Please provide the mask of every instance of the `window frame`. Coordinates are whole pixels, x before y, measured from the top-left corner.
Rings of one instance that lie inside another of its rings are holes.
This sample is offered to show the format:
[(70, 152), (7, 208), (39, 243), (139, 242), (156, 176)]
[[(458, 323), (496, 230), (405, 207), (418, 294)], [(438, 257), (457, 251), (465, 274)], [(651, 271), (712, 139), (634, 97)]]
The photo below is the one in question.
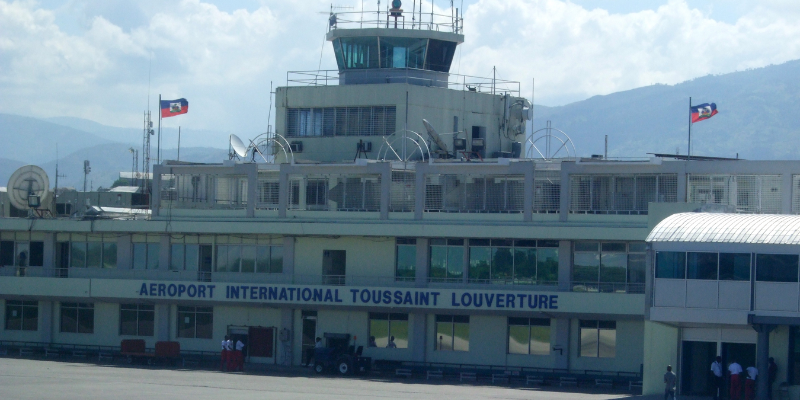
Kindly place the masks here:
[[(94, 330), (95, 310), (94, 303), (70, 302), (60, 302), (60, 316), (59, 331), (63, 333), (93, 334)], [(74, 319), (75, 329), (66, 329), (64, 325), (70, 324), (70, 320), (65, 320), (65, 314), (72, 313), (73, 310), (75, 315)], [(81, 321), (86, 318), (90, 318), (91, 324), (86, 330), (82, 330)], [(91, 317), (86, 317), (86, 315), (90, 315)]]
[[(617, 321), (613, 320), (578, 320), (579, 334), (579, 347), (578, 356), (586, 358), (616, 358), (617, 328)], [(612, 347), (613, 355), (610, 356), (602, 354), (602, 331), (613, 331), (614, 338), (613, 349)], [(594, 355), (588, 355), (584, 353), (584, 329), (588, 332), (594, 331), (595, 347)]]
[[(38, 331), (38, 300), (9, 300), (11, 299), (5, 301), (5, 314), (4, 329), (11, 331)], [(12, 326), (10, 325), (10, 318), (15, 310), (19, 313), (18, 321), (18, 327)], [(32, 309), (35, 313), (34, 316), (26, 315), (26, 311), (31, 312)], [(30, 320), (33, 320), (32, 327), (30, 322), (26, 324), (26, 320)]]
[[(176, 338), (201, 339), (213, 339), (213, 306), (211, 307), (178, 306), (176, 314)], [(200, 336), (198, 327), (200, 326), (197, 318), (201, 316), (211, 318), (203, 325), (207, 324), (211, 326), (206, 337), (205, 326), (203, 331), (204, 335)], [(191, 324), (191, 327), (181, 326), (182, 324), (181, 319), (184, 318), (184, 324)], [(191, 329), (191, 335), (184, 335), (185, 331)], [(186, 318), (191, 318), (191, 320), (186, 320)]]
[[(550, 318), (535, 318), (507, 317), (507, 343), (506, 350), (508, 355), (522, 355), (545, 356), (549, 356), (551, 353), (552, 341), (551, 343), (552, 326), (552, 322)], [(525, 353), (517, 352), (512, 352), (512, 327), (527, 327), (527, 342), (526, 340), (527, 350)], [(547, 352), (533, 352), (532, 346), (533, 332), (535, 327), (543, 328), (546, 327), (547, 333)]]
[[(155, 308), (153, 304), (130, 303), (119, 303), (119, 310), (120, 314), (119, 321), (119, 336), (133, 336), (150, 337), (154, 336), (155, 330)], [(123, 329), (123, 314), (124, 312), (132, 313), (135, 317), (135, 333), (129, 333)], [(148, 327), (145, 327), (145, 332), (142, 332), (142, 323), (150, 322), (149, 333), (147, 331)], [(148, 322), (148, 318), (142, 318), (148, 316), (150, 317)]]
[[(434, 351), (441, 351), (469, 352), (470, 320), (470, 315), (442, 315), (436, 314), (434, 318), (435, 324)], [(466, 325), (466, 348), (462, 344), (457, 350), (456, 346), (457, 328), (462, 328)], [(449, 332), (449, 343), (445, 343), (443, 336), (440, 333), (440, 326), (447, 328), (449, 324), (449, 329), (445, 329)], [(447, 344), (447, 347), (443, 348), (443, 344)]]
[[(410, 337), (409, 322), (409, 314), (405, 313), (378, 313), (370, 312), (368, 315), (368, 337), (376, 336), (376, 343), (381, 342), (375, 347), (380, 348), (387, 348), (388, 340), (391, 337), (395, 336), (395, 344), (397, 349), (407, 349), (409, 346)], [(383, 337), (377, 337), (373, 331), (373, 321), (386, 321), (387, 333), (385, 338), (386, 344), (383, 343)], [(401, 325), (405, 325), (405, 332), (404, 337), (396, 330), (402, 331)], [(398, 327), (393, 331), (393, 322), (395, 322)]]

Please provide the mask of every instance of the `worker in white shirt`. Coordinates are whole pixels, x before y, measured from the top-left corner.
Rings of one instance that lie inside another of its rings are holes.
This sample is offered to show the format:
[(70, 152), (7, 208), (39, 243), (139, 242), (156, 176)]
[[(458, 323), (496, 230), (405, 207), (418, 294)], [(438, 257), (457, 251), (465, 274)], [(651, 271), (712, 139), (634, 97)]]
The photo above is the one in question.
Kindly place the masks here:
[(226, 368), (226, 364), (228, 363), (229, 354), (228, 349), (228, 344), (229, 338), (230, 337), (226, 336), (225, 337), (221, 342), (221, 363), (220, 370), (225, 372)]
[(711, 370), (712, 376), (714, 380), (714, 387), (713, 400), (720, 400), (723, 392), (723, 384), (724, 380), (722, 360), (720, 356), (717, 356), (715, 360), (711, 365)]
[(243, 351), (242, 351), (245, 346), (243, 342), (239, 339), (238, 338), (235, 345), (236, 365), (236, 369), (240, 371), (243, 371), (244, 363)]
[(745, 381), (745, 400), (754, 400), (755, 396), (755, 390), (756, 378), (758, 374), (757, 368), (753, 366), (750, 366), (746, 368), (747, 374), (747, 378)]
[(228, 355), (227, 362), (227, 370), (230, 371), (234, 370), (235, 364), (235, 356), (233, 348), (233, 343), (231, 339), (227, 336), (226, 337), (227, 339), (225, 343)]
[(741, 365), (737, 363), (734, 358), (728, 368), (730, 375), (730, 400), (740, 400), (741, 396), (741, 387), (742, 383), (740, 379), (743, 371)]

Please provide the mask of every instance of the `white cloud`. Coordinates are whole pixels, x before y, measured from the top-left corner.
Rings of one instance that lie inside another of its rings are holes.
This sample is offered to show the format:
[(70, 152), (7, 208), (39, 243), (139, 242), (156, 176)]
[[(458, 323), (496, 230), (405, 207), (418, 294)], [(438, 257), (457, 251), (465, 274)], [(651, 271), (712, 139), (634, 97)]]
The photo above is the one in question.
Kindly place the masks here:
[(743, 16), (734, 24), (718, 22), (681, 0), (673, 0), (657, 9), (625, 14), (611, 14), (601, 9), (588, 10), (572, 3), (553, 0), (512, 0), (501, 2), (481, 0), (469, 8), (465, 14), (467, 41), (464, 46), (461, 63), (461, 73), (486, 75), (495, 64), (504, 78), (521, 80), (530, 94), (530, 78), (536, 78), (537, 103), (551, 104), (582, 99), (593, 95), (610, 93), (656, 83), (674, 84), (703, 75), (731, 72), (800, 58), (800, 25), (796, 24), (797, 5), (790, 12), (776, 4), (773, 8), (759, 6)]
[[(186, 129), (214, 129), (231, 131), (249, 136), (266, 129), (270, 80), (277, 86), (285, 84), (287, 70), (312, 70), (320, 64), (320, 46), (324, 46), (322, 68), (336, 68), (329, 44), (323, 42), (326, 26), (329, 3), (324, 0), (251, 2), (249, 9), (223, 9), (201, 0), (123, 2), (87, 0), (71, 0), (65, 5), (48, 11), (33, 2), (0, 2), (0, 112), (39, 116), (78, 116), (117, 126), (139, 127), (148, 91), (148, 69), (152, 59), (150, 92), (153, 99), (160, 93), (166, 98), (185, 97), (191, 102), (190, 115), (168, 120), (170, 127), (179, 124)], [(489, 77), (495, 65), (500, 78), (522, 81), (524, 95), (530, 94), (530, 78), (536, 77), (537, 103), (551, 105), (656, 83), (676, 83), (699, 76), (752, 68), (800, 58), (799, 2), (784, 0), (757, 2), (733, 24), (716, 21), (705, 11), (690, 7), (685, 0), (673, 0), (656, 9), (620, 14), (557, 0), (477, 0), (464, 11), (466, 42), (454, 62), (453, 72)], [(226, 146), (222, 137), (218, 143), (195, 143), (188, 132), (182, 143)], [(65, 29), (64, 19), (78, 21)], [(349, 0), (357, 10), (361, 2)], [(450, 10), (436, 10), (449, 16)], [(430, 10), (428, 1), (422, 10)]]

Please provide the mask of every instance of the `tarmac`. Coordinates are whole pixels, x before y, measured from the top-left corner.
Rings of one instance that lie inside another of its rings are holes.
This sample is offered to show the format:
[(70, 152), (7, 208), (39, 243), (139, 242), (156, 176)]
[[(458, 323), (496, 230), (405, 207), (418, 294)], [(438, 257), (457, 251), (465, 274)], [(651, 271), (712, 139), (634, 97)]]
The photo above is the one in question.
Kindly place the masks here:
[(294, 368), (269, 368), (257, 372), (233, 373), (204, 370), (194, 370), (121, 365), (103, 365), (94, 363), (11, 358), (0, 358), (0, 400), (29, 399), (44, 400), (48, 399), (79, 400), (112, 399), (116, 400), (135, 399), (139, 400), (160, 399), (226, 400), (247, 399), (395, 399), (438, 400), (493, 399), (590, 400), (627, 398), (631, 399), (660, 398), (664, 396), (632, 396), (626, 393), (600, 393), (581, 388), (576, 392), (574, 388), (562, 390), (551, 387), (534, 388), (493, 386), (488, 384), (468, 384), (457, 382), (396, 379), (388, 379), (373, 375), (346, 377), (327, 375), (313, 375), (308, 369)]

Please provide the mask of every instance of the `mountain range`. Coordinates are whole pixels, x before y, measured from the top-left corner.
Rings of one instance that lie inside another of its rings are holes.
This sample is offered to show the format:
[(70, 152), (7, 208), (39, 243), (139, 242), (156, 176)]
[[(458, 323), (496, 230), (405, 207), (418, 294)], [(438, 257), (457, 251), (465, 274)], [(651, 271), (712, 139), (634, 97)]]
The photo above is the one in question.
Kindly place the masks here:
[[(686, 154), (689, 125), (689, 104), (716, 103), (719, 114), (710, 119), (692, 125), (692, 154), (697, 155), (754, 159), (797, 159), (800, 151), (800, 77), (800, 59), (782, 64), (721, 75), (709, 75), (673, 85), (653, 85), (591, 98), (558, 107), (534, 105), (534, 119), (528, 129), (540, 135), (547, 123), (568, 135), (574, 144), (578, 157), (604, 153), (605, 136), (608, 136), (608, 157), (647, 157), (649, 153)], [(139, 166), (142, 160), (142, 127), (111, 127), (89, 120), (71, 117), (60, 117), (43, 119), (0, 113), (0, 137), (4, 138), (0, 151), (0, 186), (4, 185), (13, 171), (25, 164), (36, 164), (43, 167), (54, 184), (57, 149), (59, 170), (59, 186), (83, 187), (83, 160), (89, 160), (93, 170), (87, 177), (87, 188), (109, 187), (122, 171), (131, 171), (133, 158), (129, 148), (139, 150)], [(197, 162), (219, 162), (227, 157), (227, 149), (199, 146), (210, 143), (225, 146), (229, 132), (206, 130), (192, 130), (191, 135), (181, 148), (181, 160)], [(176, 159), (177, 148), (162, 149), (163, 159)], [(177, 139), (177, 129), (162, 129), (163, 136)]]

